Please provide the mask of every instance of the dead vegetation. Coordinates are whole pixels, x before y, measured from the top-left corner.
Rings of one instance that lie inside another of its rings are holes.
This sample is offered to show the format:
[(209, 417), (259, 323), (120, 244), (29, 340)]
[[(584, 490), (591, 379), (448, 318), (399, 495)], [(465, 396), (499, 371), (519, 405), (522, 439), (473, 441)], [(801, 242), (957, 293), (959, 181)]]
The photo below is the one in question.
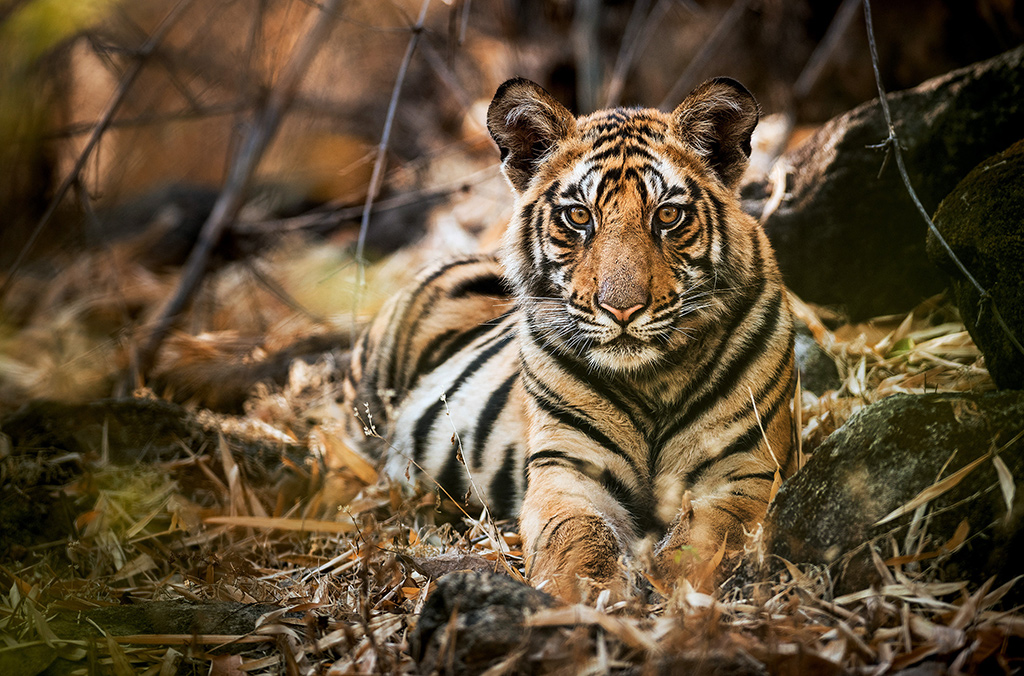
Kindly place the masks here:
[[(182, 446), (175, 458), (127, 466), (113, 461), (103, 442), (83, 453), (16, 452), (0, 434), (0, 487), (26, 530), (0, 554), (0, 663), (11, 673), (215, 674), (414, 673), (425, 668), (414, 661), (409, 641), (436, 578), (455, 570), (492, 570), (520, 577), (522, 560), (514, 524), (440, 508), (450, 501), (426, 484), (414, 490), (382, 480), (371, 463), (343, 443), (338, 425), (335, 354), (375, 307), (436, 252), (491, 246), (507, 212), (507, 195), (472, 109), (510, 67), (494, 46), (500, 30), (478, 28), (461, 41), (468, 1), (428, 17), (435, 32), (423, 43), (415, 77), (440, 79), (447, 86), (445, 102), (418, 113), (457, 129), (420, 140), (426, 162), (397, 162), (387, 176), (378, 126), (360, 136), (322, 121), (331, 106), (380, 123), (386, 96), (364, 109), (345, 108), (366, 91), (340, 93), (338, 101), (317, 99), (348, 58), (364, 64), (350, 52), (307, 65), (316, 85), (297, 92), (291, 123), (305, 115), (305, 130), (283, 129), (285, 140), (302, 148), (329, 146), (349, 159), (329, 190), (321, 172), (309, 179), (305, 195), (328, 193), (323, 211), (295, 216), (266, 210), (260, 199), (237, 205), (236, 233), (276, 235), (253, 254), (202, 261), (203, 282), (148, 366), (139, 356), (175, 292), (184, 288), (180, 268), (146, 265), (147, 256), (180, 221), (153, 219), (131, 237), (48, 255), (6, 270), (0, 321), (0, 411), (8, 412), (33, 399), (88, 402), (111, 395), (157, 396), (182, 400), (225, 432), (219, 442)], [(1009, 588), (928, 581), (928, 558), (899, 550), (876, 564), (884, 586), (834, 597), (826, 571), (798, 570), (714, 597), (690, 589), (652, 590), (648, 603), (541, 609), (527, 619), (521, 646), (493, 665), (490, 673), (675, 671), (792, 674), (972, 673), (1013, 673), (1021, 668), (1024, 615), (999, 603)], [(824, 309), (800, 304), (798, 313), (837, 365), (840, 386), (819, 396), (805, 391), (797, 402), (805, 457), (858, 409), (889, 394), (992, 389), (982, 358), (950, 305), (938, 297), (907, 314), (851, 325)], [(288, 15), (303, 3), (256, 3), (270, 8), (254, 20), (239, 101), (198, 95), (176, 75), (169, 79), (190, 105), (179, 111), (165, 99), (147, 110), (138, 100), (100, 124), (70, 118), (63, 136), (96, 131), (117, 152), (138, 142), (139, 114), (212, 120), (250, 110), (264, 65), (281, 66), (269, 53), (302, 39)], [(445, 202), (431, 212), (423, 241), (361, 271), (362, 251), (347, 251), (393, 206), (425, 210), (422, 200), (440, 194)], [(95, 219), (93, 193), (142, 190), (119, 182), (118, 164), (91, 164), (80, 142), (63, 159), (67, 192), (83, 220)], [(695, 41), (689, 57), (711, 64), (746, 3), (725, 4), (702, 16), (686, 3), (638, 3), (649, 19), (725, 26), (713, 42)], [(132, 616), (132, 609), (201, 601), (256, 604), (252, 630), (234, 628), (219, 616), (197, 625), (198, 610), (157, 630)], [(226, 438), (239, 432), (309, 450), (303, 463), (282, 454), (280, 472), (269, 477), (248, 471)], [(644, 52), (638, 11), (615, 66), (614, 93), (620, 96), (625, 72)], [(409, 43), (419, 4), (392, 7), (398, 55)], [(518, 65), (557, 62), (542, 46), (552, 35), (539, 30), (516, 57)], [(122, 15), (117, 29), (157, 35), (158, 20), (148, 14)], [(275, 355), (312, 336), (325, 338), (299, 360), (271, 366)], [(286, 148), (270, 146), (265, 176), (297, 169)], [(171, 62), (188, 52), (188, 35), (203, 19), (193, 16), (171, 37)], [(466, 78), (466, 59), (447, 59), (441, 47), (453, 43), (478, 58), (478, 70)], [(410, 108), (398, 108), (400, 159), (409, 154)], [(205, 91), (227, 92), (227, 70), (206, 70)], [(637, 80), (671, 90), (676, 77), (644, 70)], [(400, 72), (399, 60), (389, 57), (372, 67), (369, 78)], [(110, 44), (93, 35), (91, 60), (109, 58)], [(220, 152), (241, 141), (222, 129), (214, 135)], [(58, 198), (40, 222), (65, 215)], [(127, 628), (110, 631), (109, 614), (122, 614)], [(236, 416), (217, 416), (202, 408), (239, 408)], [(249, 380), (254, 366), (268, 365), (268, 376)], [(455, 646), (454, 621), (440, 643)], [(442, 659), (433, 665), (442, 672), (459, 669)], [(244, 394), (223, 405), (225, 391)], [(584, 85), (579, 100), (598, 95)], [(310, 237), (326, 224), (327, 239)], [(359, 14), (344, 27), (356, 31)], [(461, 84), (476, 76), (476, 90)]]

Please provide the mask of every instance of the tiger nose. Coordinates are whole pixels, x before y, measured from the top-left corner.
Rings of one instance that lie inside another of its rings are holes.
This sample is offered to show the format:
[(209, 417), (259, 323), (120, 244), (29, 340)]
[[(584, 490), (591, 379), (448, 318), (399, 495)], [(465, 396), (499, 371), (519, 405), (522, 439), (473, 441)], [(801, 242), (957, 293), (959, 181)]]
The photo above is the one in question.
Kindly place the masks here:
[(647, 304), (637, 304), (624, 309), (615, 307), (607, 303), (600, 303), (600, 307), (612, 315), (618, 323), (624, 325), (628, 323), (632, 317), (636, 316)]

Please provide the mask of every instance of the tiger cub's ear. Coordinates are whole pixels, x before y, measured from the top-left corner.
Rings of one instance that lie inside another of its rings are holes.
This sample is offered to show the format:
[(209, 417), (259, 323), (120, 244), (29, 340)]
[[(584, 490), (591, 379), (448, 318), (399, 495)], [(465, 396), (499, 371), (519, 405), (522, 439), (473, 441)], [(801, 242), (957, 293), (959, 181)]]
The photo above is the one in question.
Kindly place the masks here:
[(524, 78), (517, 78), (506, 81), (499, 87), (488, 109), (487, 126), (500, 151), (505, 175), (518, 193), (525, 191), (539, 163), (556, 142), (571, 135), (576, 130), (576, 122), (573, 115), (538, 84)]
[(706, 160), (711, 168), (731, 190), (736, 187), (747, 165), (751, 151), (751, 134), (759, 119), (759, 107), (753, 96), (742, 84), (730, 78), (716, 78), (699, 85), (673, 112), (675, 134)]

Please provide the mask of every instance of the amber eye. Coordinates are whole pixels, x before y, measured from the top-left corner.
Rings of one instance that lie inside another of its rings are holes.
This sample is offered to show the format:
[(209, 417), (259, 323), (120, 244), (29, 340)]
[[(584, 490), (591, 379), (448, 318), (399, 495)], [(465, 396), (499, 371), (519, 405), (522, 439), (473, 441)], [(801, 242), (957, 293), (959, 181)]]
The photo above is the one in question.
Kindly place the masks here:
[(578, 206), (574, 206), (568, 208), (564, 213), (571, 225), (580, 226), (585, 226), (589, 224), (591, 220), (591, 214), (589, 210), (584, 207)]
[(681, 209), (673, 205), (663, 205), (657, 210), (656, 217), (658, 224), (662, 229), (670, 227), (674, 225), (679, 221), (681, 214)]

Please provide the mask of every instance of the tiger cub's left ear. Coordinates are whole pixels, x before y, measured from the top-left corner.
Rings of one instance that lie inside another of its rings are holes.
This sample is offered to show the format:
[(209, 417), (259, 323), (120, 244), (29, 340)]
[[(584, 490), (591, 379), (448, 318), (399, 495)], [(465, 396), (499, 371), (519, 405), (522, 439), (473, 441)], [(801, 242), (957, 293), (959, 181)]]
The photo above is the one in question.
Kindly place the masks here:
[(746, 168), (751, 151), (751, 134), (759, 119), (759, 107), (753, 96), (742, 84), (730, 78), (716, 78), (699, 85), (673, 112), (675, 134), (706, 160), (710, 167), (729, 189), (735, 189)]
[(573, 134), (577, 128), (574, 116), (541, 86), (525, 78), (516, 78), (507, 81), (499, 87), (489, 107), (487, 115), (487, 126), (500, 151), (505, 175), (517, 192), (524, 192), (533, 176), (539, 163), (555, 143)]

